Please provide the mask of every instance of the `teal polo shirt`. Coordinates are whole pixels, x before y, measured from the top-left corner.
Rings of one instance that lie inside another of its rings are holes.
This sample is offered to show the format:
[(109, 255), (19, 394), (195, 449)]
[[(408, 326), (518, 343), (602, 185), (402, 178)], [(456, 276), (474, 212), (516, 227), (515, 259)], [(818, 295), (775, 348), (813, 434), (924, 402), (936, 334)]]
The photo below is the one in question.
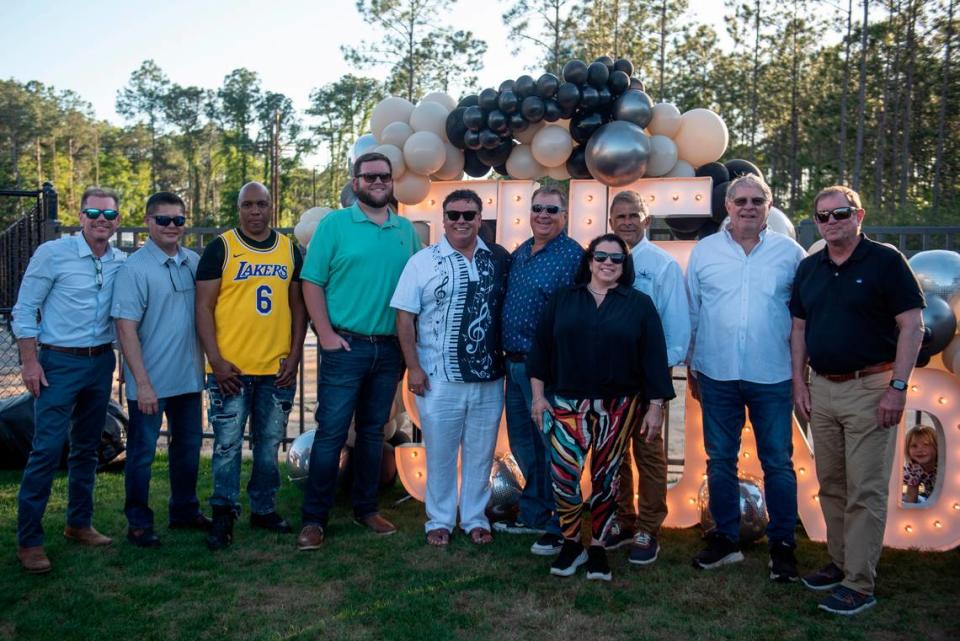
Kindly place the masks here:
[(333, 327), (364, 335), (396, 335), (395, 312), (389, 304), (403, 269), (410, 257), (420, 249), (419, 238), (411, 222), (389, 210), (387, 222), (381, 226), (371, 221), (357, 204), (351, 207), (330, 212), (316, 229), (310, 243), (301, 273), (301, 279), (324, 288), (328, 314)]

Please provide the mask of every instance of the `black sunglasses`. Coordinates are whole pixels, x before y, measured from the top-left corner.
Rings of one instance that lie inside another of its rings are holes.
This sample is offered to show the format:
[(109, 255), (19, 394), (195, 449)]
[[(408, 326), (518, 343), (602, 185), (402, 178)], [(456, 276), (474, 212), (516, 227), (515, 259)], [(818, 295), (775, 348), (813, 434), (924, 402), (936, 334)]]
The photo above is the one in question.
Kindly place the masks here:
[(545, 212), (551, 215), (556, 215), (562, 211), (561, 207), (554, 205), (547, 205), (535, 204), (531, 206), (531, 211), (534, 213), (540, 213)]
[(464, 221), (470, 222), (474, 220), (479, 213), (477, 210), (468, 210), (464, 211), (449, 211), (445, 212), (446, 217), (453, 222), (459, 221), (462, 215)]
[(750, 201), (755, 207), (759, 207), (763, 206), (767, 202), (765, 197), (757, 197), (749, 198), (743, 197), (739, 197), (732, 200), (733, 204), (738, 207), (743, 207)]
[(368, 182), (373, 184), (378, 180), (382, 183), (387, 183), (392, 181), (392, 173), (362, 173), (357, 176)]
[(156, 215), (152, 217), (157, 225), (164, 227), (170, 226), (171, 222), (176, 226), (180, 227), (184, 226), (186, 220), (185, 216), (181, 215), (170, 216), (166, 215)]
[(594, 251), (592, 256), (594, 261), (598, 263), (601, 263), (608, 259), (614, 264), (617, 265), (622, 264), (625, 260), (626, 256), (627, 255), (621, 252), (611, 253), (603, 251)]
[(97, 219), (102, 214), (106, 220), (111, 221), (117, 218), (120, 213), (118, 210), (112, 209), (85, 208), (80, 211), (91, 220)]
[(857, 207), (848, 206), (840, 207), (830, 210), (824, 210), (815, 212), (815, 218), (820, 223), (827, 223), (832, 215), (835, 220), (840, 221), (849, 219), (857, 210)]

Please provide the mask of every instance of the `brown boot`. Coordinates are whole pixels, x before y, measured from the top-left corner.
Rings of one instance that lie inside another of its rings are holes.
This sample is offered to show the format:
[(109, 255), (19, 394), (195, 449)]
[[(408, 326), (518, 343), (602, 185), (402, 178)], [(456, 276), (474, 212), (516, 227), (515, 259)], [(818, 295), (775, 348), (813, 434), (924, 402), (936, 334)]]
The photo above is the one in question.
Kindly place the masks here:
[(64, 529), (64, 537), (68, 540), (90, 546), (106, 546), (112, 544), (112, 539), (96, 531), (93, 527), (80, 528), (68, 527)]
[(39, 574), (48, 573), (51, 569), (51, 564), (45, 553), (43, 546), (23, 547), (17, 547), (17, 557), (23, 569), (30, 573)]
[(298, 551), (306, 551), (320, 549), (324, 541), (325, 536), (322, 526), (316, 524), (304, 525), (301, 530), (297, 540)]
[(361, 519), (355, 518), (354, 520), (356, 524), (366, 527), (374, 533), (381, 536), (390, 535), (396, 532), (397, 528), (390, 522), (384, 518), (378, 513), (374, 513)]

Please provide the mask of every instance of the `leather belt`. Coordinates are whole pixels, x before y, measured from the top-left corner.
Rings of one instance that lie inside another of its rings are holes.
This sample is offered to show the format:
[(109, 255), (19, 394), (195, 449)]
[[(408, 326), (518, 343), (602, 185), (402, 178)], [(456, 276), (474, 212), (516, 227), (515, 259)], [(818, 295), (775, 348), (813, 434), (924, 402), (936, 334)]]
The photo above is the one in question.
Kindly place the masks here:
[(820, 376), (832, 382), (844, 382), (861, 378), (870, 375), (889, 371), (893, 369), (893, 362), (887, 362), (867, 367), (851, 373), (841, 374), (824, 374), (816, 373)]
[(340, 328), (334, 328), (335, 332), (343, 336), (349, 337), (354, 339), (372, 343), (376, 343), (390, 341), (394, 341), (398, 338), (394, 335), (365, 335), (353, 332)]
[(76, 356), (93, 357), (112, 349), (112, 342), (91, 347), (65, 347), (41, 343), (38, 345), (41, 349), (68, 354)]
[(525, 362), (528, 354), (521, 352), (506, 352), (505, 356), (508, 361), (516, 363)]

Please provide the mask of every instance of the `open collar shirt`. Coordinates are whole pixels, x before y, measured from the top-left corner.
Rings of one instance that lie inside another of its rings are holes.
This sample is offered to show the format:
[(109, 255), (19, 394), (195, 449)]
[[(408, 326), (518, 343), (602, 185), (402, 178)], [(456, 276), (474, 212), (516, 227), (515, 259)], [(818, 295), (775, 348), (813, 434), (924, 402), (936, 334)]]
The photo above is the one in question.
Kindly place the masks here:
[(667, 349), (667, 361), (670, 368), (684, 362), (688, 352), (690, 336), (690, 323), (688, 299), (685, 280), (679, 264), (668, 252), (643, 237), (631, 250), (636, 274), (633, 287), (649, 296), (653, 301), (663, 326)]
[(687, 270), (687, 283), (690, 300), (691, 342), (690, 367), (714, 379), (723, 381), (742, 380), (766, 385), (791, 379), (791, 361), (789, 339), (792, 321), (788, 305), (797, 267), (805, 256), (804, 248), (785, 235), (765, 230), (761, 232), (759, 242), (748, 255), (726, 229), (701, 240), (692, 251)]

